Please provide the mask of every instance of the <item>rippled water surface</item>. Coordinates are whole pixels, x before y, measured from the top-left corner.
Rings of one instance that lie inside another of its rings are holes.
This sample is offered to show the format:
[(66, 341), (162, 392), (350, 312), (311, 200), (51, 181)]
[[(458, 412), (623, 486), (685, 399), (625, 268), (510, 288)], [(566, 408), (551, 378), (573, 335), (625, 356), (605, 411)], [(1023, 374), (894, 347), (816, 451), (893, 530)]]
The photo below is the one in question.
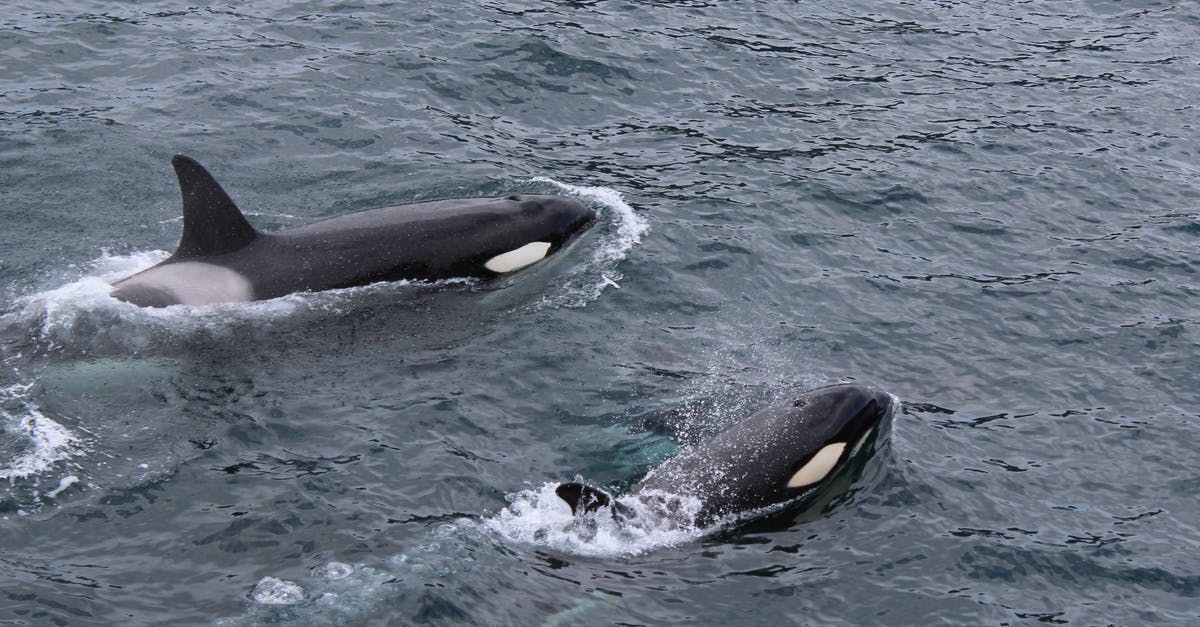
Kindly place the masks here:
[[(6, 9), (0, 17), (0, 475), (0, 623), (278, 623), (663, 624), (1196, 623), (1200, 618), (1198, 319), (1200, 293), (1200, 6), (1195, 2), (565, 2), (141, 4), (92, 1)], [(239, 305), (144, 311), (109, 298), (107, 282), (165, 257), (179, 239), (179, 197), (168, 158), (179, 151), (206, 163), (260, 229), (279, 230), (352, 210), (433, 198), (530, 192), (571, 194), (597, 210), (600, 222), (563, 255), (498, 283), (388, 284)], [(579, 476), (621, 491), (661, 461), (792, 390), (850, 380), (878, 386), (902, 401), (890, 442), (817, 511), (706, 534), (686, 529), (625, 530), (573, 520), (552, 486)]]

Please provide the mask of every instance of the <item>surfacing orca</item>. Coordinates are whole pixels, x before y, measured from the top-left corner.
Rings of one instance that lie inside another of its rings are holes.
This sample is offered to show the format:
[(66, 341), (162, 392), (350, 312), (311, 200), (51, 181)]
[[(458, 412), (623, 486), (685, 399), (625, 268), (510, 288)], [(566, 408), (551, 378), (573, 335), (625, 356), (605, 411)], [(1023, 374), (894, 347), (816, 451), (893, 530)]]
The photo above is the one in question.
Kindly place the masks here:
[(702, 528), (723, 520), (739, 520), (771, 507), (800, 503), (817, 494), (845, 466), (872, 453), (889, 435), (893, 404), (890, 395), (863, 385), (845, 384), (816, 389), (773, 404), (749, 416), (711, 440), (692, 447), (654, 469), (625, 495), (618, 498), (593, 485), (577, 482), (562, 483), (555, 490), (577, 516), (607, 508), (618, 522), (632, 522), (642, 510), (669, 517), (687, 516), (683, 523)]
[(114, 283), (113, 297), (141, 306), (200, 305), (269, 299), (295, 292), (328, 290), (403, 279), (489, 278), (520, 270), (561, 249), (596, 220), (594, 212), (573, 199), (549, 195), (513, 195), (505, 197), (451, 199), (392, 206), (343, 215), (285, 231), (265, 234), (254, 229), (225, 191), (199, 163), (181, 154), (172, 158), (183, 198), (183, 230), (177, 250), (165, 261)]

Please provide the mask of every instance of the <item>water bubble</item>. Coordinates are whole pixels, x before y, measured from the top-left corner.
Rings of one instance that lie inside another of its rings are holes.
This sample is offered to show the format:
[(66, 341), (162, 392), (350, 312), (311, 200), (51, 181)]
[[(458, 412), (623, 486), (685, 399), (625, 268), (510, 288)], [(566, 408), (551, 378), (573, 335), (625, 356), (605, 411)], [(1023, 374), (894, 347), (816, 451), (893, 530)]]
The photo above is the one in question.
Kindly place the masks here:
[(329, 562), (318, 569), (317, 575), (329, 580), (336, 580), (346, 578), (355, 572), (354, 567), (348, 564), (339, 562)]

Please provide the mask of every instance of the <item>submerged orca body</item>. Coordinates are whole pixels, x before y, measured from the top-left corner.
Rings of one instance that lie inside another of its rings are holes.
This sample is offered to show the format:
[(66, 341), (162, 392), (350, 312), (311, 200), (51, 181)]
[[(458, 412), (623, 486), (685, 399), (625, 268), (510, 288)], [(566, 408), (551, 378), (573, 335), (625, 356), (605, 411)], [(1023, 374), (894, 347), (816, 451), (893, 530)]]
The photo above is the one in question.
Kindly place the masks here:
[(888, 437), (893, 409), (890, 395), (861, 385), (844, 384), (818, 389), (774, 404), (756, 412), (713, 439), (686, 450), (657, 467), (625, 495), (617, 498), (594, 486), (577, 482), (560, 484), (555, 491), (577, 515), (608, 507), (616, 521), (625, 522), (638, 516), (631, 500), (667, 515), (680, 511), (679, 499), (691, 501), (687, 522), (701, 528), (728, 517), (737, 517), (773, 506), (801, 502), (816, 494), (853, 461), (870, 455)]
[(256, 232), (226, 192), (199, 163), (178, 154), (172, 160), (180, 185), (183, 201), (183, 231), (177, 251), (165, 261), (114, 283), (113, 297), (141, 306), (198, 305), (268, 299), (295, 292), (327, 290), (402, 279), (490, 278), (519, 270), (557, 251), (594, 222), (595, 213), (575, 200), (552, 195), (514, 195), (506, 197), (449, 199), (387, 207), (344, 215), (277, 233)]

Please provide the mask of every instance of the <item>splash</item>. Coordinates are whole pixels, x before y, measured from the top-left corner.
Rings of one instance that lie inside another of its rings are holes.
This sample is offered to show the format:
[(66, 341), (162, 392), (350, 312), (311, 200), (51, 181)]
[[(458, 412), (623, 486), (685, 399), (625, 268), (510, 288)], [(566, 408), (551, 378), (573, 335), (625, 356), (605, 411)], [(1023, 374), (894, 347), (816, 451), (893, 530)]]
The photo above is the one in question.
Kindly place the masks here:
[(701, 505), (698, 499), (664, 494), (646, 494), (646, 499), (625, 499), (621, 502), (635, 511), (631, 520), (619, 523), (604, 509), (578, 516), (554, 493), (558, 483), (549, 482), (511, 496), (510, 505), (495, 516), (482, 522), (483, 527), (506, 541), (552, 549), (566, 553), (590, 557), (617, 558), (638, 555), (651, 551), (694, 541), (712, 532), (715, 527), (700, 527), (692, 523)]

